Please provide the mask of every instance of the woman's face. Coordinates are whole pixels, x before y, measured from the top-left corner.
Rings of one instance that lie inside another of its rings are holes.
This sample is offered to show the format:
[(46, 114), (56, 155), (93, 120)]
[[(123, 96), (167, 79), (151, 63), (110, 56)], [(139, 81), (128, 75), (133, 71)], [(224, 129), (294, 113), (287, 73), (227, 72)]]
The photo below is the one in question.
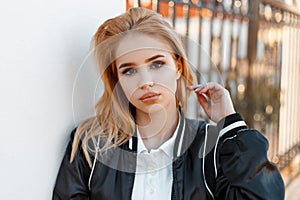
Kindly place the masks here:
[(116, 51), (116, 65), (118, 74), (119, 82), (126, 96), (132, 104), (136, 107), (137, 111), (142, 111), (146, 113), (154, 112), (158, 109), (163, 109), (167, 110), (176, 106), (175, 94), (177, 87), (177, 81), (180, 77), (180, 72), (177, 67), (172, 55), (173, 51), (164, 41), (157, 38), (148, 36), (143, 34), (135, 34), (129, 35), (122, 39)]

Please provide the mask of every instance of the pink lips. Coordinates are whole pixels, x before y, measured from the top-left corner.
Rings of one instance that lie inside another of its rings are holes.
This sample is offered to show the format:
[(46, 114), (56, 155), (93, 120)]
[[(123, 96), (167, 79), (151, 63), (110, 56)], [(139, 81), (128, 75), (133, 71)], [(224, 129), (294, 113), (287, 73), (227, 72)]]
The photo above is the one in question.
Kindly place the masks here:
[(149, 103), (155, 101), (159, 99), (160, 94), (155, 92), (149, 92), (145, 94), (140, 98), (141, 101), (145, 103)]

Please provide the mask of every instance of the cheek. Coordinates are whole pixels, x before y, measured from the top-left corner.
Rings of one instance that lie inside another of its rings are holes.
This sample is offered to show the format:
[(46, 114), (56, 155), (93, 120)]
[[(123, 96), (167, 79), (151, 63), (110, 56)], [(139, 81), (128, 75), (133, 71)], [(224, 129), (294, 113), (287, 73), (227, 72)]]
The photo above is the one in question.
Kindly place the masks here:
[(136, 82), (132, 79), (124, 77), (123, 77), (119, 79), (119, 83), (123, 90), (125, 95), (126, 95), (127, 99), (131, 99), (134, 93), (137, 89), (138, 88)]
[(159, 76), (157, 76), (155, 82), (164, 87), (174, 94), (176, 92), (177, 88), (177, 73), (173, 70), (169, 70), (165, 72), (161, 72)]

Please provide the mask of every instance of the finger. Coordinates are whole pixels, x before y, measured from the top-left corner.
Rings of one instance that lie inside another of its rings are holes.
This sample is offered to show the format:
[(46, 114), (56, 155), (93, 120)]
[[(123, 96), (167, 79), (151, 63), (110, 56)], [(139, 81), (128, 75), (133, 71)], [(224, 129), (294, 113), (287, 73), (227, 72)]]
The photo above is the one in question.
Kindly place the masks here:
[(187, 85), (186, 87), (188, 88), (186, 89), (193, 90), (198, 87), (196, 86), (198, 85)]
[[(204, 85), (196, 85), (192, 86), (187, 86), (187, 88), (194, 91), (197, 95), (202, 94), (203, 94), (202, 90), (207, 86)], [(208, 94), (204, 94), (210, 98), (210, 94), (206, 93)]]
[(203, 87), (204, 86), (200, 84), (198, 85), (191, 85), (187, 86), (188, 89), (192, 91), (193, 89), (195, 91), (196, 90)]
[(198, 91), (201, 91), (201, 93), (208, 93), (208, 91), (213, 91), (221, 89), (223, 87), (217, 87), (220, 86), (216, 83), (211, 82), (209, 83), (205, 84), (207, 85), (203, 85), (203, 87)]
[(196, 89), (195, 88), (195, 92), (199, 94), (204, 94), (209, 98), (211, 99), (211, 86), (205, 85), (200, 87)]
[(194, 91), (199, 91), (197, 92), (202, 93), (206, 95), (212, 100), (213, 100), (213, 101), (218, 99), (222, 97), (226, 92), (225, 88), (220, 85), (216, 83), (208, 83), (204, 88), (197, 90)]
[(210, 112), (211, 114), (210, 109), (211, 111), (211, 106), (210, 104), (204, 95), (200, 94), (198, 94), (197, 97), (198, 101), (204, 110), (206, 114), (210, 117)]
[(197, 93), (201, 94), (205, 94), (210, 100), (211, 98), (211, 93), (213, 93), (209, 90), (199, 90), (200, 91)]

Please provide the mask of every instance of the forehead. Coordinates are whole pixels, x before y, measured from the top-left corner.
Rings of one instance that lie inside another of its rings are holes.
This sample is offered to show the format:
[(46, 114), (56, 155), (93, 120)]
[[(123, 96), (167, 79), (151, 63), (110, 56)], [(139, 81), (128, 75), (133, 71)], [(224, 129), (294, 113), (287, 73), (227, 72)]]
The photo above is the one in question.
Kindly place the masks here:
[(168, 53), (174, 53), (170, 46), (169, 47), (168, 43), (163, 40), (159, 38), (154, 36), (150, 36), (143, 34), (135, 34), (137, 33), (128, 35), (121, 39), (120, 43), (116, 49), (115, 56), (116, 56), (116, 60), (122, 60), (133, 55), (136, 57), (142, 56), (143, 58), (143, 55), (157, 53), (161, 52)]

